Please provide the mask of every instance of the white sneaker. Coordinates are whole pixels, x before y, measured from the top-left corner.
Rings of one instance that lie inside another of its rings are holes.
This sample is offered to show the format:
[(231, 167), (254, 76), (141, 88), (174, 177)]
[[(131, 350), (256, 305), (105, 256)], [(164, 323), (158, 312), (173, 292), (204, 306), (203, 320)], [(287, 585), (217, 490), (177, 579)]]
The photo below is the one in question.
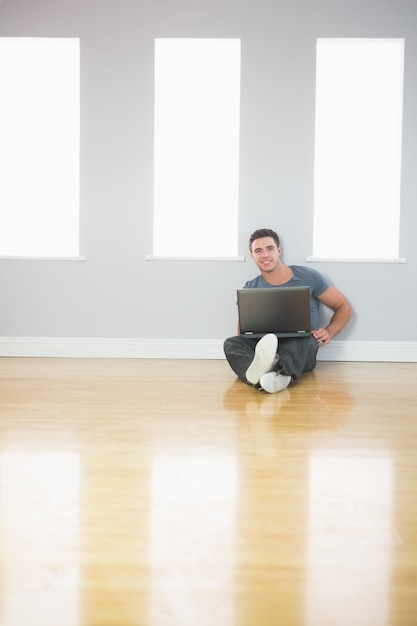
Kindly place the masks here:
[(260, 385), (262, 389), (269, 393), (276, 393), (281, 391), (287, 388), (291, 381), (291, 376), (281, 374), (273, 371), (263, 374), (260, 378)]
[(278, 339), (275, 335), (270, 333), (262, 337), (258, 342), (255, 348), (255, 353), (254, 358), (246, 373), (246, 378), (248, 382), (254, 385), (258, 383), (262, 375), (270, 371), (277, 357)]

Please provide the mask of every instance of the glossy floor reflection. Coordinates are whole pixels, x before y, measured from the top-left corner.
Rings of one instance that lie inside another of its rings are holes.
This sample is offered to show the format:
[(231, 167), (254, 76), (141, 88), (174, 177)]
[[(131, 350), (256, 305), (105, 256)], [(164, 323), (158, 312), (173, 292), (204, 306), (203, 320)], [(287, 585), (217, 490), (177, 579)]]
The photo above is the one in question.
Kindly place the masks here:
[(417, 419), (416, 364), (319, 363), (316, 371), (278, 395), (261, 394), (235, 380), (224, 361), (0, 359), (0, 626), (226, 626), (403, 626), (417, 624)]

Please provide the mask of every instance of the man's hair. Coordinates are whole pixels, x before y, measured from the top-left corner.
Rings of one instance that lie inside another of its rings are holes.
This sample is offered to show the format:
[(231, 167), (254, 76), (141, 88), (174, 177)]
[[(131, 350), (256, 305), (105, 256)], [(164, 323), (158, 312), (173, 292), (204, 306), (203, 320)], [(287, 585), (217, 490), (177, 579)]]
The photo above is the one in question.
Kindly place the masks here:
[(252, 250), (252, 245), (254, 241), (255, 240), (260, 238), (269, 237), (273, 238), (278, 248), (280, 244), (279, 238), (276, 232), (270, 229), (264, 229), (266, 228), (263, 229), (259, 229), (253, 232), (249, 240), (249, 248), (251, 252)]

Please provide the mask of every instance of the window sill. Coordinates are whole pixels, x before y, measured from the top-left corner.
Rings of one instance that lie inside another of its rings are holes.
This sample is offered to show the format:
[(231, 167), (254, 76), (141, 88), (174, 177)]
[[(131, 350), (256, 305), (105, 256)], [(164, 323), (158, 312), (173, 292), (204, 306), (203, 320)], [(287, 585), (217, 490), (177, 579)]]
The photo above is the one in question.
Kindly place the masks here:
[(72, 257), (60, 256), (19, 256), (5, 255), (0, 257), (0, 261), (4, 260), (9, 261), (70, 261), (85, 261), (87, 257), (83, 256), (76, 256)]
[(146, 255), (145, 259), (148, 261), (202, 261), (206, 262), (211, 261), (217, 262), (219, 261), (223, 262), (226, 261), (237, 262), (241, 262), (245, 260), (245, 256), (227, 257), (185, 257), (177, 256), (179, 257), (169, 256), (162, 256)]
[(408, 261), (404, 258), (371, 258), (367, 259), (363, 258), (346, 258), (318, 257), (310, 256), (306, 258), (306, 262), (323, 263), (366, 263), (389, 264), (404, 264)]

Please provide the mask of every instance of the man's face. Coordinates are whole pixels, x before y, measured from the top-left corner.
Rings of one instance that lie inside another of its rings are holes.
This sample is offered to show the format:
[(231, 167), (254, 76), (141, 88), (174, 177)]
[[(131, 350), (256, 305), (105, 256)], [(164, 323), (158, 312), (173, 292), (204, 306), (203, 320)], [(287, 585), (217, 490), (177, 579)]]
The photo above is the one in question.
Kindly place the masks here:
[(263, 237), (253, 241), (251, 251), (250, 253), (261, 272), (271, 272), (276, 269), (279, 262), (279, 258), (281, 253), (281, 248), (277, 246), (273, 238), (271, 237)]

